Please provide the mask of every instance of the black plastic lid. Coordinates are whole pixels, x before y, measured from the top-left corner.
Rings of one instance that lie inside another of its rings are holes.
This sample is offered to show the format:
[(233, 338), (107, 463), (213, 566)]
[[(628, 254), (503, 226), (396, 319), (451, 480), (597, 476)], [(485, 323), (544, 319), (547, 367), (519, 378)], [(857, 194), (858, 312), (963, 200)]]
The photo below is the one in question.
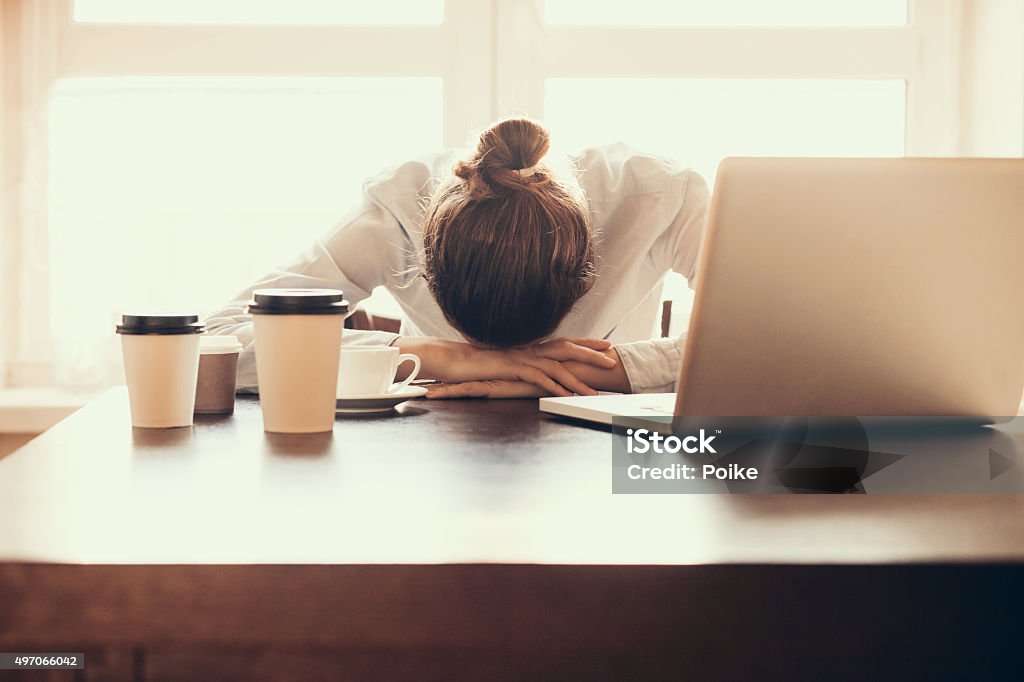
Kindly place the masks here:
[(198, 334), (204, 332), (204, 326), (198, 322), (198, 315), (166, 314), (123, 314), (122, 323), (116, 326), (117, 334), (136, 335), (173, 335)]
[(350, 305), (344, 300), (342, 291), (334, 289), (309, 289), (295, 288), (293, 289), (262, 289), (254, 291), (252, 300), (249, 304), (248, 310), (252, 314), (302, 315), (329, 314), (347, 314)]

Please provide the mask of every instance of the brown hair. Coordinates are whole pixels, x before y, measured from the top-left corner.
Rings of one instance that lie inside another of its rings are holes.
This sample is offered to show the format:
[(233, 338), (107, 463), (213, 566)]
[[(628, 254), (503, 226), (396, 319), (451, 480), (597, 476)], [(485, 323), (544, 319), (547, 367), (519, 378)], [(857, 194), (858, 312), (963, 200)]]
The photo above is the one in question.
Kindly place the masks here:
[[(578, 188), (559, 180), (541, 161), (550, 148), (550, 138), (543, 125), (519, 117), (498, 122), (481, 134), (474, 156), (455, 165), (453, 181), (439, 188), (427, 205), (424, 226), (424, 273), (429, 287), (448, 321), (471, 340), (497, 347), (515, 347), (538, 340), (552, 333), (574, 304), (594, 283), (594, 249), (588, 208)], [(537, 167), (533, 173), (517, 172)]]

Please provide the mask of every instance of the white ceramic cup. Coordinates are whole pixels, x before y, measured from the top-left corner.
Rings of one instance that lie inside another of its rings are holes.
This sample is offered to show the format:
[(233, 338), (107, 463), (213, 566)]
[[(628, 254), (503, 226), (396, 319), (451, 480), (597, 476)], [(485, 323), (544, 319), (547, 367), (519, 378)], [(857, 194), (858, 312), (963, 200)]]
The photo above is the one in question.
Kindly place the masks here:
[[(343, 348), (340, 353), (337, 387), (337, 398), (380, 396), (397, 392), (409, 385), (417, 376), (420, 369), (420, 359), (414, 354), (401, 354), (398, 348), (387, 346), (375, 346), (371, 347), (353, 347)], [(405, 362), (413, 362), (413, 367), (408, 376), (401, 382), (394, 383), (399, 366)]]

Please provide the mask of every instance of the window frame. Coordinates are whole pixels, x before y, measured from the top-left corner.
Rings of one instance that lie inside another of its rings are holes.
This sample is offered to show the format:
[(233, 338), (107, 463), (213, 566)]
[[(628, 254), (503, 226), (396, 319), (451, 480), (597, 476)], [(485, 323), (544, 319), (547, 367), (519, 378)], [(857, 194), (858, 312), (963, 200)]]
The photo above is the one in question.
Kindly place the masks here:
[[(545, 25), (542, 0), (446, 0), (441, 24), (382, 26), (155, 25), (78, 23), (72, 20), (73, 0), (52, 0), (43, 11), (26, 9), (59, 46), (55, 62), (33, 67), (34, 88), (46, 90), (57, 78), (106, 76), (237, 75), (430, 76), (443, 79), (443, 140), (446, 146), (461, 146), (473, 131), (504, 115), (543, 116), (546, 77), (783, 78), (905, 79), (907, 85), (906, 150), (907, 155), (941, 155), (958, 153), (960, 32), (964, 11), (963, 0), (909, 0), (906, 26), (797, 28), (592, 26)], [(15, 266), (3, 274), (5, 317), (15, 320), (14, 330), (0, 339), (0, 368), (7, 345), (7, 371), (0, 375), (0, 385), (50, 385), (53, 380), (48, 323), (50, 317), (45, 223), (26, 220), (26, 206), (9, 206), (11, 201), (24, 203), (25, 192), (10, 191), (3, 202), (11, 252), (0, 254)], [(14, 135), (20, 131), (9, 113), (0, 128)], [(5, 169), (26, 160), (23, 147), (13, 159), (7, 155)], [(19, 300), (18, 292), (29, 292), (29, 300)]]
[[(544, 26), (542, 0), (496, 0), (496, 24), (504, 29), (496, 37), (495, 85), (500, 112), (521, 113), (543, 118), (545, 77), (784, 78), (901, 79), (907, 83), (906, 155), (939, 155), (955, 153), (958, 37), (963, 11), (962, 0), (908, 0), (908, 21), (905, 26), (859, 27), (670, 27)], [(622, 54), (631, 54), (631, 60), (622, 60)], [(614, 43), (614, 51), (603, 47)]]

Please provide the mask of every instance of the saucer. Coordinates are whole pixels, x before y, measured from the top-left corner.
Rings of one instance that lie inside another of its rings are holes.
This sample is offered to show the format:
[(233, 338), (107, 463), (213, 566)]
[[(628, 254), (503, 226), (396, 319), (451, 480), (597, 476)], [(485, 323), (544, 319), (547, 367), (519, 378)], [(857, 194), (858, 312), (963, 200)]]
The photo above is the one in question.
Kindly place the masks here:
[(393, 410), (395, 406), (405, 401), (425, 395), (428, 390), (422, 386), (409, 386), (393, 393), (359, 396), (348, 396), (336, 399), (336, 413), (343, 414), (363, 414), (385, 412)]

